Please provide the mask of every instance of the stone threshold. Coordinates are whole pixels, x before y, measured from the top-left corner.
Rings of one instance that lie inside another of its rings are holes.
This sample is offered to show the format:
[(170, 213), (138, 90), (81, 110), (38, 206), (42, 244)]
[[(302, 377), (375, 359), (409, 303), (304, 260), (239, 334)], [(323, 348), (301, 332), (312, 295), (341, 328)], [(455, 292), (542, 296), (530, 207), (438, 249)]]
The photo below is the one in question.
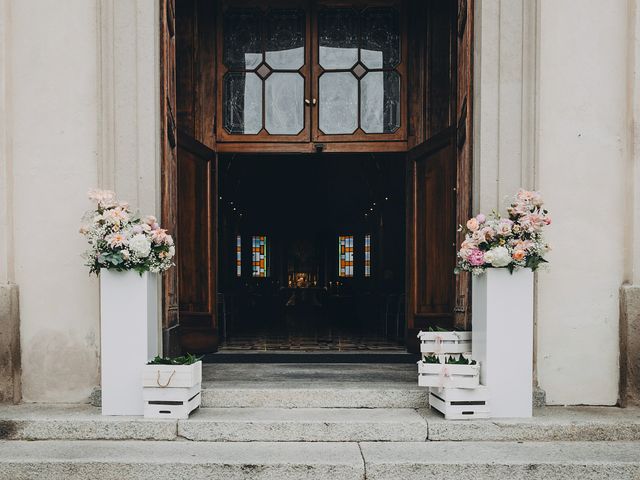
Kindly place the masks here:
[(503, 419), (447, 421), (438, 413), (427, 409), (400, 408), (396, 409), (268, 408), (202, 408), (186, 420), (145, 419), (141, 417), (103, 417), (98, 408), (87, 405), (60, 405), (24, 404), (15, 406), (0, 406), (0, 440), (185, 440), (219, 442), (267, 441), (276, 442), (297, 441), (301, 442), (380, 441), (392, 442), (457, 441), (485, 442), (544, 441), (640, 441), (640, 408), (592, 407), (547, 407), (536, 409), (533, 419)]

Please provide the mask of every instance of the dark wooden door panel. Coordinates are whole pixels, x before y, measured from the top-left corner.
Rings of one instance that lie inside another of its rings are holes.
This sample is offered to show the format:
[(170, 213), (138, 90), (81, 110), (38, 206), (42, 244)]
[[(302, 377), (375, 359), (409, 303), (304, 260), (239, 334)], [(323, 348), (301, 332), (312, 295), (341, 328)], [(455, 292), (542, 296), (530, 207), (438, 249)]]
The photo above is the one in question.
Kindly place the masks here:
[(407, 345), (410, 350), (417, 351), (416, 334), (421, 329), (425, 329), (432, 325), (451, 326), (453, 320), (455, 248), (456, 225), (455, 221), (456, 209), (455, 183), (456, 179), (456, 165), (454, 135), (453, 129), (449, 129), (413, 150), (409, 157), (409, 189), (408, 194), (410, 203), (408, 223), (407, 267), (408, 271), (407, 292)]
[[(456, 227), (465, 222), (471, 213), (472, 105), (473, 0), (429, 0), (426, 4), (424, 59), (414, 59), (414, 64), (427, 65), (423, 77), (414, 73), (410, 78), (419, 89), (424, 85), (425, 108), (422, 131), (415, 132), (412, 139), (415, 145), (408, 155), (409, 182), (408, 186), (407, 275), (407, 345), (410, 350), (417, 351), (417, 331), (432, 325), (463, 328), (470, 328), (470, 279), (468, 274), (454, 275), (457, 247), (462, 239)], [(412, 116), (421, 121), (422, 110), (414, 107)]]
[(216, 184), (216, 153), (189, 135), (181, 133), (178, 137), (178, 176), (179, 180), (178, 197), (180, 242), (178, 248), (179, 296), (180, 300), (179, 307), (181, 323), (181, 344), (183, 352), (198, 353), (216, 351), (218, 342), (216, 311)]

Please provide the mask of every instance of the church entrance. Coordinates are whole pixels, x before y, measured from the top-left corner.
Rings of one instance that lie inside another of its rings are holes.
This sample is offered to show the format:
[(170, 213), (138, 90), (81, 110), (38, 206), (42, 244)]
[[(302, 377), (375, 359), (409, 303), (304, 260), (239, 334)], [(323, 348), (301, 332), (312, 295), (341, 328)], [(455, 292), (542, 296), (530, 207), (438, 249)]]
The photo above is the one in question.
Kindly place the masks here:
[(306, 154), (296, 155), (222, 155), (219, 162), (218, 269), (220, 351), (330, 351), (351, 352), (404, 350), (405, 216), (405, 158), (398, 154)]
[(458, 225), (468, 218), (471, 205), (473, 0), (180, 0), (161, 0), (162, 223), (176, 233), (177, 265), (163, 280), (163, 335), (165, 353), (240, 350), (330, 351), (417, 350), (416, 332), (433, 326), (470, 328), (469, 277), (454, 274)]

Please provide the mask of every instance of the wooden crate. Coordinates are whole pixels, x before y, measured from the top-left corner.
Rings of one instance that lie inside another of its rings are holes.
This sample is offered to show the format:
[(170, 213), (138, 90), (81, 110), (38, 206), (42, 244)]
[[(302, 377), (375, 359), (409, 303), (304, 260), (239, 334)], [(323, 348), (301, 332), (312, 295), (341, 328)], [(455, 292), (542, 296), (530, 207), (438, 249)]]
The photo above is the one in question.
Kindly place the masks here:
[(202, 380), (202, 362), (199, 361), (190, 365), (145, 365), (143, 372), (143, 387), (176, 388), (190, 388), (197, 384), (200, 384)]
[(472, 351), (472, 333), (469, 331), (431, 332), (419, 331), (418, 336), (420, 344), (421, 352), (425, 354), (464, 354)]
[(476, 388), (479, 384), (479, 377), (480, 369), (479, 365), (464, 365), (437, 363), (426, 363), (421, 361), (417, 362), (418, 368), (418, 385), (424, 387), (441, 387), (471, 389)]
[(201, 384), (199, 383), (189, 388), (178, 387), (174, 388), (148, 387), (143, 388), (144, 410), (144, 414), (145, 418), (186, 419), (192, 411), (199, 407), (201, 403)]
[(447, 420), (456, 420), (483, 419), (490, 418), (489, 389), (485, 386), (481, 385), (474, 389), (444, 388), (430, 387), (429, 400), (430, 407), (442, 413)]

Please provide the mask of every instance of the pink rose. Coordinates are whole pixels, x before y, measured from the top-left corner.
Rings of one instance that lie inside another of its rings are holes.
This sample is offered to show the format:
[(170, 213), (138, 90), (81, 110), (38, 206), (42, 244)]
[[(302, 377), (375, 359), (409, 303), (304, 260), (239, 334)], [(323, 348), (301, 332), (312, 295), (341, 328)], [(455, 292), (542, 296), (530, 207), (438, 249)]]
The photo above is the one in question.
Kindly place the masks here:
[(470, 250), (476, 248), (477, 248), (477, 246), (475, 242), (472, 239), (468, 238), (464, 240), (461, 245), (461, 249), (465, 249)]
[(486, 216), (484, 214), (480, 213), (475, 217), (478, 222), (478, 223), (483, 224), (486, 220)]
[(467, 257), (467, 261), (473, 266), (480, 266), (484, 264), (484, 254), (481, 250), (477, 249), (472, 249), (469, 253)]
[(475, 218), (471, 218), (466, 222), (467, 229), (473, 232), (479, 229), (479, 223), (477, 219)]
[(164, 229), (155, 229), (157, 230), (153, 230), (151, 234), (152, 240), (155, 244), (159, 245), (164, 244), (166, 240), (168, 235), (166, 234), (166, 230)]
[(496, 232), (493, 228), (489, 227), (485, 227), (481, 230), (481, 234), (485, 240), (486, 241), (490, 241), (495, 237), (496, 233)]

